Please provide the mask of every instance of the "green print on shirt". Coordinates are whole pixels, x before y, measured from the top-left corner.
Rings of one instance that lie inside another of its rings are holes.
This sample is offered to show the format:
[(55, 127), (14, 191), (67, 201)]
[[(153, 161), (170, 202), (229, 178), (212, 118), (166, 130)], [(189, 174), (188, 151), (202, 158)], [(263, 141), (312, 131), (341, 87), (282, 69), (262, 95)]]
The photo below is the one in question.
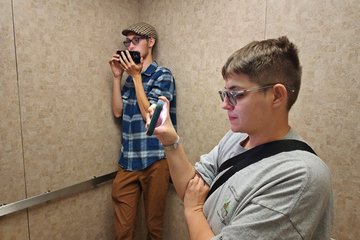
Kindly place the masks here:
[(226, 225), (227, 220), (228, 222), (227, 216), (229, 211), (230, 201), (231, 200), (225, 200), (225, 201), (221, 209), (220, 210), (220, 214), (218, 210), (218, 215), (221, 219), (221, 222)]

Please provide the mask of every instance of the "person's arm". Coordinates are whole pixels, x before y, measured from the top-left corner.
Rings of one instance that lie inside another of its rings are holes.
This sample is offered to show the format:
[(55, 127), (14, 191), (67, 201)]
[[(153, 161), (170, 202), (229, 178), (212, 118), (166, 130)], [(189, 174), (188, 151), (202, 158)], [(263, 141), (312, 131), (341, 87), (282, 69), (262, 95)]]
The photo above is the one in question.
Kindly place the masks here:
[(150, 102), (149, 102), (144, 90), (142, 83), (142, 79), (141, 74), (137, 74), (133, 76), (133, 80), (135, 88), (138, 105), (140, 109), (141, 114), (144, 120), (146, 121), (146, 117), (147, 111), (150, 106)]
[[(146, 117), (147, 111), (150, 106), (150, 103), (147, 97), (143, 87), (141, 74), (143, 65), (142, 63), (138, 64), (135, 64), (128, 51), (126, 51), (127, 57), (123, 56), (122, 58), (119, 58), (120, 63), (123, 70), (125, 71), (132, 77), (135, 88), (138, 106), (139, 106), (141, 114), (144, 120), (145, 121), (146, 121)], [(126, 53), (121, 53), (124, 54)]]
[(113, 76), (113, 80), (112, 99), (112, 109), (114, 116), (118, 118), (122, 116), (122, 112), (123, 108), (121, 92), (121, 82), (122, 76), (124, 71), (119, 62), (119, 56), (118, 54), (114, 54), (112, 58), (109, 60), (109, 64), (111, 68)]
[[(195, 175), (195, 170), (189, 161), (182, 144), (179, 144), (176, 149), (167, 150), (166, 146), (172, 145), (177, 142), (179, 138), (173, 125), (170, 118), (169, 111), (169, 102), (165, 96), (158, 97), (165, 102), (163, 111), (160, 117), (161, 125), (156, 127), (154, 131), (154, 134), (165, 147), (165, 152), (169, 167), (169, 169), (175, 189), (180, 198), (183, 200), (184, 198), (186, 188), (189, 182)], [(151, 115), (154, 109), (155, 105), (152, 105), (149, 109)], [(147, 115), (147, 124), (151, 123), (150, 122), (150, 115)]]
[(206, 218), (203, 212), (203, 206), (207, 195), (209, 191), (209, 187), (200, 176), (196, 175), (192, 180), (190, 180), (185, 193), (184, 202), (184, 211), (187, 224), (191, 240), (206, 240), (211, 239), (214, 235), (209, 224), (208, 223)]
[[(165, 150), (166, 155), (169, 167), (170, 174), (176, 191), (179, 197), (183, 200), (185, 195), (186, 188), (189, 182), (195, 175), (195, 170), (189, 161), (182, 144), (179, 144), (178, 148), (173, 150)], [(177, 140), (173, 141), (169, 141), (169, 145)]]
[[(195, 173), (195, 169), (189, 161), (182, 144), (178, 144), (177, 147), (171, 148), (168, 147), (179, 141), (179, 137), (176, 132), (172, 124), (169, 113), (169, 102), (166, 97), (161, 96), (158, 98), (165, 102), (162, 113), (160, 115), (160, 120), (157, 127), (155, 128), (154, 133), (164, 146), (170, 172), (174, 186), (178, 195), (184, 202), (184, 206), (185, 216), (187, 223), (191, 240), (210, 240), (214, 235), (203, 212), (203, 207), (209, 188), (209, 187), (200, 176)], [(147, 117), (147, 125), (150, 121), (150, 116), (153, 112), (154, 109), (153, 104), (149, 109), (149, 113)]]
[(118, 118), (122, 116), (123, 105), (122, 101), (121, 88), (121, 76), (120, 79), (114, 77), (113, 80), (112, 100), (112, 108), (114, 116)]

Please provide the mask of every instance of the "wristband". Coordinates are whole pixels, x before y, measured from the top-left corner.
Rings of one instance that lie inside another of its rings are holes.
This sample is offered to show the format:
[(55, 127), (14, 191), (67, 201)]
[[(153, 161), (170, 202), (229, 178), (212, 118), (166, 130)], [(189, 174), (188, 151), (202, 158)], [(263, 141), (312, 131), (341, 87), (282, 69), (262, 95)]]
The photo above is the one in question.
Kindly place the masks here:
[(164, 150), (169, 151), (176, 150), (178, 147), (180, 143), (180, 138), (181, 137), (177, 136), (177, 139), (175, 143), (169, 145), (163, 146)]

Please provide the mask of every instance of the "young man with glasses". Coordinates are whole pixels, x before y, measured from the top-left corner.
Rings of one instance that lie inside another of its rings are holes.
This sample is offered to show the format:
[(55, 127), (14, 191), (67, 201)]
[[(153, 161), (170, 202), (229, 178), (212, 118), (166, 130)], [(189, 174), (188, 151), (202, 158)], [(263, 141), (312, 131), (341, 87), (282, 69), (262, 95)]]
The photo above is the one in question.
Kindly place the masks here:
[[(263, 239), (330, 239), (333, 206), (331, 182), (329, 169), (324, 163), (289, 125), (288, 117), (289, 111), (296, 100), (299, 92), (301, 80), (301, 67), (296, 46), (285, 37), (252, 42), (231, 55), (222, 69), (225, 88), (219, 92), (223, 108), (227, 113), (231, 129), (211, 152), (201, 156), (195, 167), (191, 165), (168, 116), (161, 120), (162, 124), (155, 129), (154, 133), (161, 141), (165, 148), (171, 176), (178, 195), (184, 200), (184, 209), (191, 240), (220, 239), (240, 239), (244, 240)], [(306, 150), (299, 148), (274, 153), (273, 144), (296, 142), (307, 146)], [(253, 155), (240, 160), (237, 156), (230, 166), (226, 161), (237, 155), (244, 156), (249, 153)], [(153, 111), (153, 107), (149, 107), (148, 122)], [(218, 184), (222, 178), (226, 179)], [(166, 99), (162, 98), (167, 105)]]
[[(159, 66), (153, 58), (153, 49), (158, 39), (157, 33), (154, 27), (146, 23), (141, 22), (130, 26), (121, 32), (126, 37), (123, 43), (127, 51), (113, 55), (109, 62), (113, 76), (112, 108), (114, 116), (122, 119), (122, 127), (121, 152), (119, 158), (119, 170), (113, 182), (112, 196), (115, 213), (115, 223), (116, 239), (124, 239), (129, 240), (134, 239), (137, 207), (141, 193), (143, 194), (144, 207), (149, 239), (157, 240), (162, 238), (163, 219), (170, 174), (163, 147), (155, 136), (147, 136), (145, 124), (147, 110), (149, 106), (157, 103), (158, 97), (163, 95), (170, 103), (171, 120), (176, 123), (176, 103), (175, 80), (169, 69)], [(136, 51), (140, 52), (141, 64), (136, 64), (128, 51)], [(128, 76), (123, 84), (121, 84), (124, 71)]]

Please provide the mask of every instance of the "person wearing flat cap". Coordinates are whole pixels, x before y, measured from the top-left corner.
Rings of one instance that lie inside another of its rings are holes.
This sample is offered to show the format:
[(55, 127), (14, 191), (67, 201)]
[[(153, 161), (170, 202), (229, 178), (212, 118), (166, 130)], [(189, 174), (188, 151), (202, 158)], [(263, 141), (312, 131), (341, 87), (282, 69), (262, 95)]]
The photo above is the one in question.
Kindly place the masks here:
[[(127, 51), (113, 54), (109, 62), (113, 77), (112, 108), (114, 116), (122, 120), (122, 128), (121, 149), (118, 160), (119, 168), (112, 186), (112, 197), (115, 214), (115, 227), (116, 239), (134, 239), (137, 207), (142, 192), (148, 235), (147, 239), (162, 239), (163, 221), (166, 199), (170, 177), (169, 170), (162, 144), (155, 136), (146, 136), (146, 115), (150, 106), (157, 103), (159, 96), (165, 96), (170, 103), (171, 119), (176, 126), (176, 100), (175, 81), (171, 71), (167, 68), (159, 66), (153, 58), (153, 49), (158, 39), (158, 35), (154, 27), (141, 21), (126, 28), (121, 32), (125, 36), (124, 45)], [(129, 51), (139, 51), (142, 61), (137, 65), (132, 58)], [(128, 75), (122, 80), (124, 72)]]

